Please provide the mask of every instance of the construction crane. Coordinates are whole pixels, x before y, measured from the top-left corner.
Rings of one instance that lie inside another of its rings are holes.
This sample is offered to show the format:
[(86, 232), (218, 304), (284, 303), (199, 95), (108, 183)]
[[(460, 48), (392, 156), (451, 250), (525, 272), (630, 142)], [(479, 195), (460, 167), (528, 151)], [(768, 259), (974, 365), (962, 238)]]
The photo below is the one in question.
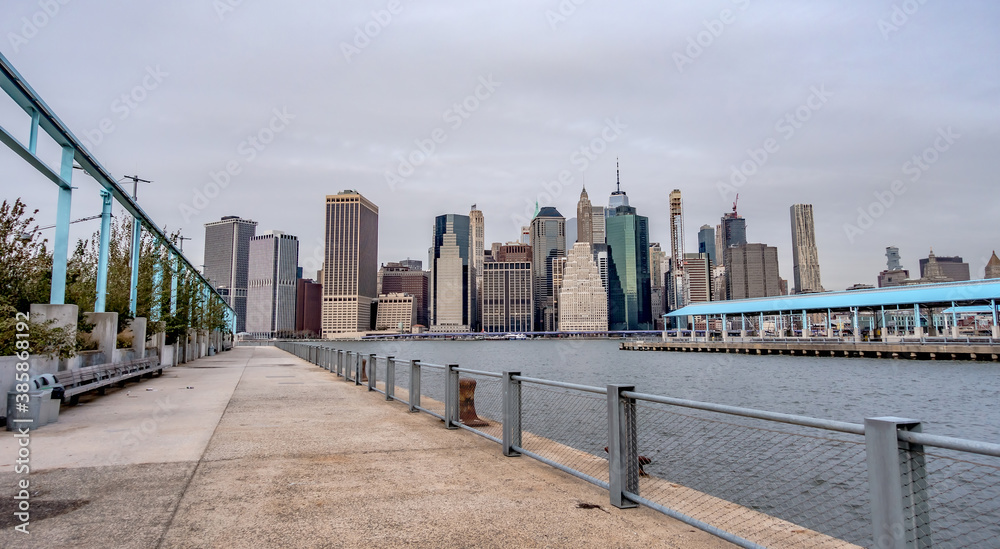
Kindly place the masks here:
[(732, 210), (735, 216), (736, 213), (737, 215), (737, 206), (739, 195), (737, 192), (736, 197), (733, 206)]

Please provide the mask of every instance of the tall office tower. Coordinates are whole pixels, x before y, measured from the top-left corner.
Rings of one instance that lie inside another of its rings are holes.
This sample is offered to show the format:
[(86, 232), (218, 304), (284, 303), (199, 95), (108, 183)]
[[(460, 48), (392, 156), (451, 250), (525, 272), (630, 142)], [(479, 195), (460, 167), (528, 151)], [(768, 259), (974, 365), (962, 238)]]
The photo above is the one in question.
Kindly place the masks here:
[(471, 256), (473, 243), (470, 217), (458, 214), (444, 214), (436, 217), (433, 234), (433, 244), (430, 250), (430, 258), (431, 270), (429, 287), (430, 327), (443, 326), (443, 331), (469, 331), (474, 320), (473, 316), (475, 299), (475, 272)]
[(790, 207), (793, 265), (794, 294), (824, 292), (820, 279), (820, 268), (818, 260), (818, 252), (815, 241), (815, 233), (813, 213), (813, 206), (809, 204), (795, 204)]
[(1000, 278), (1000, 259), (997, 255), (995, 251), (993, 251), (992, 255), (985, 268), (985, 274), (983, 278), (988, 279)]
[(591, 217), (592, 227), (592, 237), (591, 242), (594, 244), (606, 244), (606, 209), (602, 206), (592, 206), (592, 213)]
[(712, 265), (717, 265), (716, 250), (716, 235), (715, 230), (708, 224), (701, 226), (698, 235), (698, 253), (703, 253), (707, 254)]
[(565, 234), (565, 218), (553, 207), (543, 207), (531, 222), (530, 227), (534, 284), (533, 289), (535, 312), (534, 326), (537, 331), (555, 331), (557, 327), (557, 310), (555, 306), (555, 296), (553, 292), (553, 260), (564, 256), (566, 251)]
[(666, 302), (664, 290), (664, 270), (669, 256), (661, 247), (659, 243), (652, 243), (649, 248), (650, 279), (651, 293), (650, 301), (651, 307), (651, 317), (654, 323), (662, 322), (662, 316), (666, 311)]
[(399, 261), (400, 266), (407, 267), (411, 271), (423, 271), (422, 267), (423, 261), (419, 260), (408, 259)]
[(296, 287), (295, 333), (306, 335), (311, 338), (319, 337), (322, 330), (322, 285), (310, 279), (297, 279)]
[(711, 262), (707, 254), (703, 253), (687, 253), (685, 256), (685, 265), (686, 281), (688, 289), (688, 303), (708, 302), (713, 300), (712, 289), (712, 273)]
[(895, 271), (902, 270), (900, 259), (899, 249), (896, 247), (886, 247), (887, 267), (887, 271)]
[(366, 331), (370, 328), (372, 303), (377, 299), (378, 207), (355, 190), (345, 190), (336, 195), (326, 195), (325, 256), (322, 285), (323, 289), (323, 337), (328, 338), (335, 334)]
[(299, 242), (295, 236), (285, 234), (280, 231), (270, 231), (250, 238), (246, 331), (255, 336), (267, 338), (288, 336), (295, 330), (296, 316), (296, 288)]
[(717, 266), (723, 266), (724, 264), (725, 236), (722, 227), (722, 223), (716, 225), (715, 232), (715, 254), (714, 260)]
[(530, 230), (530, 226), (522, 226), (521, 229), (520, 238), (520, 242), (525, 245), (530, 245), (531, 243)]
[(567, 332), (574, 331), (606, 331), (608, 326), (607, 295), (602, 284), (600, 272), (593, 258), (593, 252), (590, 242), (578, 242), (568, 251), (559, 296), (559, 331)]
[(594, 243), (594, 231), (593, 216), (594, 208), (589, 198), (584, 185), (577, 206), (577, 235), (576, 242), (581, 242)]
[(506, 260), (484, 262), (483, 299), (483, 331), (490, 333), (529, 332), (534, 330), (534, 313), (532, 264), (522, 252), (512, 252), (509, 256), (499, 255)]
[(648, 218), (636, 214), (635, 207), (619, 206), (612, 217), (607, 218), (607, 240), (609, 251), (609, 330), (637, 330), (652, 329), (652, 324), (648, 229)]
[[(378, 277), (379, 281), (378, 288), (378, 295), (400, 293), (405, 293), (413, 296), (417, 324), (428, 327), (428, 319), (429, 272), (420, 270), (414, 270), (404, 266), (403, 262), (395, 263), (391, 262), (379, 268)], [(418, 260), (417, 265), (422, 264)]]
[(958, 256), (949, 257), (941, 256), (934, 256), (933, 251), (932, 250), (928, 258), (919, 259), (921, 277), (929, 279), (933, 277), (927, 273), (927, 266), (932, 257), (936, 258), (936, 262), (940, 270), (940, 277), (946, 278), (952, 281), (967, 281), (971, 279), (969, 265), (963, 261), (963, 258)]
[(204, 275), (234, 310), (236, 317), (236, 333), (246, 332), (247, 298), (250, 240), (254, 236), (257, 223), (237, 216), (223, 216), (220, 221), (207, 223), (205, 225)]
[(781, 295), (781, 289), (777, 248), (758, 243), (752, 243), (725, 249), (725, 262), (727, 274), (727, 298), (734, 300), (752, 298), (769, 297)]
[(682, 194), (680, 190), (674, 189), (669, 195), (669, 203), (671, 246), (671, 256), (675, 281), (675, 286), (678, 292), (675, 296), (671, 296), (673, 300), (673, 308), (681, 308), (687, 304), (687, 288), (685, 278), (685, 247)]
[(620, 189), (620, 171), (617, 158), (616, 160), (616, 191), (612, 192), (609, 198), (609, 205), (605, 216), (607, 217), (611, 216), (616, 208), (620, 206), (629, 206), (628, 198), (625, 192)]
[(482, 299), (481, 292), (485, 242), (483, 213), (473, 204), (469, 215), (470, 223), (470, 235), (471, 241), (470, 262), (473, 269), (475, 285), (474, 295), (475, 297), (470, 314), (470, 331), (479, 331), (479, 311)]

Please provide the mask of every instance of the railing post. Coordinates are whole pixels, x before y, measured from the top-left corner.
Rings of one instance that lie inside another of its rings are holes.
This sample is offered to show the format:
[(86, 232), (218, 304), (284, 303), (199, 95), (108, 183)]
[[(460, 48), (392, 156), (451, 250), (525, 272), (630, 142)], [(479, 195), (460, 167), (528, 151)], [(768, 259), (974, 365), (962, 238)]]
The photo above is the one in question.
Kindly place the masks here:
[(610, 503), (617, 508), (635, 508), (637, 504), (627, 499), (625, 492), (639, 494), (639, 469), (637, 441), (635, 400), (622, 396), (623, 392), (634, 391), (634, 386), (610, 384), (607, 388), (608, 410), (608, 430), (609, 480)]
[(447, 429), (456, 429), (459, 422), (459, 372), (455, 371), (458, 366), (456, 363), (447, 365), (445, 384), (445, 425)]
[(362, 356), (361, 352), (354, 352), (354, 381), (356, 386), (360, 386), (361, 384)]
[(922, 445), (907, 443), (898, 439), (898, 430), (921, 432), (921, 423), (917, 420), (894, 417), (865, 418), (866, 457), (868, 470), (875, 549), (910, 549), (931, 547), (925, 462)]
[(377, 371), (376, 354), (370, 352), (367, 368), (368, 376), (368, 391), (374, 391), (376, 384), (376, 377)]
[(409, 395), (408, 402), (409, 400), (409, 412), (417, 412), (420, 405), (420, 397), (421, 393), (420, 382), (420, 377), (421, 373), (420, 368), (419, 359), (414, 359), (410, 361), (410, 372)]
[(353, 381), (351, 377), (353, 375), (355, 367), (355, 353), (352, 351), (347, 351), (346, 356), (345, 368), (345, 372), (344, 379), (348, 382)]
[(521, 382), (512, 378), (516, 376), (520, 376), (521, 372), (511, 372), (505, 371), (503, 374), (502, 403), (503, 412), (502, 437), (503, 456), (516, 457), (522, 454), (512, 448), (516, 447), (522, 447), (521, 404)]
[(387, 401), (394, 400), (395, 366), (394, 356), (387, 356), (386, 362), (385, 396)]

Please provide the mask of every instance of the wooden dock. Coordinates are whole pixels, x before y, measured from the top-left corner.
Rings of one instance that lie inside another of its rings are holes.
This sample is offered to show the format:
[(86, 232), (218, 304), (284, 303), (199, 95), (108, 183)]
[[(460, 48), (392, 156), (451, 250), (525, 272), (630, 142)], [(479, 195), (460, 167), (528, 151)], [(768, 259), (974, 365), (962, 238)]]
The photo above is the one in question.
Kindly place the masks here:
[(979, 343), (919, 342), (858, 342), (803, 338), (795, 340), (784, 339), (770, 341), (766, 339), (715, 341), (672, 340), (652, 342), (646, 341), (628, 341), (620, 344), (620, 349), (631, 351), (656, 351), (722, 353), (762, 355), (782, 355), (828, 357), (878, 358), (894, 359), (1000, 361), (1000, 344)]

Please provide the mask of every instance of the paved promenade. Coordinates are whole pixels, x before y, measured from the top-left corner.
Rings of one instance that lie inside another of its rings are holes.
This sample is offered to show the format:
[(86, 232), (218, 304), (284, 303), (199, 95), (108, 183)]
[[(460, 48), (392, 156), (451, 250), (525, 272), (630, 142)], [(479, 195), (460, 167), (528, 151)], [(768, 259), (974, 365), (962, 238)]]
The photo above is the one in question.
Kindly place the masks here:
[[(13, 531), (16, 442), (10, 433), (0, 439), (0, 548), (106, 547), (630, 547), (723, 548), (731, 545), (648, 509), (619, 510), (610, 506), (605, 491), (525, 457), (504, 458), (497, 445), (466, 431), (447, 431), (435, 417), (408, 413), (405, 408), (275, 348), (245, 347), (164, 371), (164, 376), (83, 399), (80, 407), (63, 407), (59, 421), (31, 434), (31, 509), (30, 536)], [(579, 509), (581, 503), (597, 504), (602, 508)]]

